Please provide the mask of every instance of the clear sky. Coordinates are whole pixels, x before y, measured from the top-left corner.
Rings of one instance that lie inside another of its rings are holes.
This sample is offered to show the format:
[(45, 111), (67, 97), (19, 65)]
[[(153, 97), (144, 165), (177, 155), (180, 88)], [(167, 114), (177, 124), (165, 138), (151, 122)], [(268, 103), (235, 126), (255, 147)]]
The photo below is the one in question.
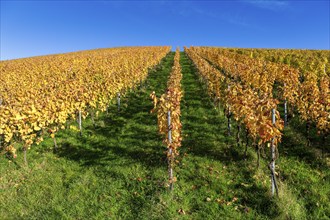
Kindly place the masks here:
[(1, 1), (1, 60), (89, 49), (124, 46), (154, 45), (189, 46), (193, 45), (235, 47), (330, 49), (329, 20), (330, 0), (316, 1), (318, 0), (304, 1), (294, 0), (290, 1), (274, 0), (238, 0), (226, 1), (222, 0), (214, 1), (49, 1)]

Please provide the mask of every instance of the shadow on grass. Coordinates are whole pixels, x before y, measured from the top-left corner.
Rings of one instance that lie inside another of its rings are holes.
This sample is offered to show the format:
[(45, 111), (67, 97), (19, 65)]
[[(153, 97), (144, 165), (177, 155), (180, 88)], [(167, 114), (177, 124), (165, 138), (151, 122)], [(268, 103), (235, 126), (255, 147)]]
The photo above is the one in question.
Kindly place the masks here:
[(167, 78), (171, 70), (174, 54), (170, 53), (167, 57), (163, 59), (160, 65), (153, 70), (151, 70), (144, 87), (132, 92), (128, 92), (122, 100), (122, 109), (118, 112), (116, 105), (110, 106), (108, 115), (104, 114), (99, 118), (95, 128), (91, 125), (89, 120), (85, 121), (83, 136), (70, 139), (71, 134), (60, 134), (62, 137), (61, 147), (55, 154), (68, 159), (78, 161), (84, 166), (90, 166), (107, 165), (109, 161), (120, 160), (128, 160), (134, 163), (140, 163), (147, 167), (167, 166), (159, 161), (164, 161), (165, 156), (163, 153), (164, 149), (161, 138), (158, 134), (156, 115), (149, 113), (153, 106), (152, 101), (148, 96), (154, 89), (158, 95), (162, 93), (166, 87)]
[[(189, 58), (184, 55), (183, 54), (181, 64), (183, 68), (184, 76), (182, 83), (184, 89), (184, 93), (182, 109), (183, 133), (185, 136), (183, 142), (183, 146), (191, 148), (190, 152), (196, 155), (208, 157), (219, 160), (226, 164), (234, 160), (238, 161), (243, 159), (242, 154), (239, 152), (242, 150), (237, 148), (233, 137), (226, 137), (227, 129), (226, 119), (223, 117), (219, 117), (218, 109), (216, 110), (211, 100), (202, 85), (196, 73), (197, 70), (193, 67)], [(223, 152), (225, 148), (226, 152)]]
[(330, 152), (330, 137), (323, 138), (317, 134), (316, 128), (312, 126), (310, 133), (310, 143), (308, 146), (308, 142), (306, 128), (306, 123), (301, 121), (297, 118), (293, 118), (290, 122), (289, 126), (285, 129), (283, 133), (282, 141), (279, 147), (280, 152), (283, 156), (292, 158), (296, 158), (309, 164), (312, 168), (321, 169), (329, 169), (325, 158), (329, 156)]

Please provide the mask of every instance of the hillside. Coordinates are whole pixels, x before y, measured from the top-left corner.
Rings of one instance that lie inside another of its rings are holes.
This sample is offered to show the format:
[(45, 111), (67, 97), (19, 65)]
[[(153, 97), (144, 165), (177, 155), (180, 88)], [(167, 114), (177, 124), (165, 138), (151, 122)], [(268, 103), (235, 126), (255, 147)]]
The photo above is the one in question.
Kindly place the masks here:
[(50, 135), (46, 135), (40, 145), (33, 144), (27, 152), (27, 165), (24, 161), (24, 154), (20, 143), (14, 143), (17, 149), (17, 158), (7, 157), (4, 152), (0, 159), (0, 219), (195, 219), (330, 219), (330, 137), (319, 135), (314, 122), (307, 134), (305, 121), (296, 116), (291, 118), (288, 125), (284, 128), (281, 142), (277, 147), (279, 156), (276, 161), (276, 168), (279, 191), (279, 196), (271, 196), (270, 173), (268, 166), (270, 155), (269, 148), (265, 147), (261, 150), (260, 166), (257, 166), (258, 154), (251, 141), (245, 154), (246, 137), (244, 132), (240, 133), (240, 146), (237, 145), (237, 134), (238, 123), (232, 120), (232, 135), (228, 136), (226, 115), (209, 95), (207, 85), (200, 76), (196, 66), (184, 51), (179, 54), (183, 77), (181, 83), (183, 94), (181, 102), (182, 142), (174, 171), (177, 179), (173, 191), (168, 190), (166, 148), (158, 132), (157, 115), (149, 112), (154, 108), (150, 95), (154, 90), (158, 96), (166, 91), (167, 80), (173, 66), (174, 52), (169, 52), (157, 66), (148, 69), (148, 75), (136, 85), (121, 94), (121, 101), (119, 111), (115, 95), (111, 99), (111, 103), (107, 111), (101, 112), (92, 120), (89, 114), (82, 122), (82, 135), (74, 128), (79, 126), (74, 119), (69, 119), (64, 123), (68, 129), (61, 130), (56, 133), (57, 146), (54, 150), (54, 143)]

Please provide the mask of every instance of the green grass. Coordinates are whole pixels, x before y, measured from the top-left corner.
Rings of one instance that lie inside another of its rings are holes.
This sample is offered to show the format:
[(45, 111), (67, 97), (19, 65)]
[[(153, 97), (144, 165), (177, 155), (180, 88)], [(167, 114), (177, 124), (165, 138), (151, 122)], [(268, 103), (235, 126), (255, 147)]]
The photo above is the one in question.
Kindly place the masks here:
[(150, 75), (142, 88), (126, 93), (122, 100), (122, 107), (119, 113), (114, 103), (110, 108), (109, 114), (100, 114), (94, 128), (89, 118), (83, 122), (84, 129), (82, 138), (72, 130), (61, 131), (57, 136), (59, 149), (54, 153), (52, 139), (47, 139), (39, 146), (34, 146), (28, 153), (28, 167), (24, 166), (22, 151), (15, 161), (10, 161), (4, 157), (0, 157), (0, 219), (225, 219), (329, 219), (330, 213), (329, 201), (330, 189), (328, 154), (319, 156), (320, 148), (316, 140), (312, 140), (312, 147), (306, 147), (305, 134), (300, 130), (301, 123), (293, 121), (285, 131), (283, 142), (279, 148), (280, 157), (277, 161), (277, 168), (279, 172), (280, 198), (272, 198), (270, 194), (270, 179), (267, 167), (268, 156), (263, 157), (259, 171), (256, 167), (256, 152), (250, 147), (245, 161), (243, 147), (237, 148), (234, 137), (226, 137), (226, 118), (213, 105), (205, 91), (205, 87), (199, 79), (193, 66), (185, 54), (181, 54), (181, 62), (183, 73), (182, 86), (184, 93), (181, 105), (183, 132), (183, 141), (175, 172), (178, 180), (175, 184), (173, 193), (169, 191), (167, 185), (167, 162), (162, 138), (158, 135), (156, 115), (150, 114), (153, 104), (148, 95), (154, 90), (159, 97), (165, 90), (167, 81), (173, 62), (174, 53), (170, 53), (155, 70), (150, 71)]

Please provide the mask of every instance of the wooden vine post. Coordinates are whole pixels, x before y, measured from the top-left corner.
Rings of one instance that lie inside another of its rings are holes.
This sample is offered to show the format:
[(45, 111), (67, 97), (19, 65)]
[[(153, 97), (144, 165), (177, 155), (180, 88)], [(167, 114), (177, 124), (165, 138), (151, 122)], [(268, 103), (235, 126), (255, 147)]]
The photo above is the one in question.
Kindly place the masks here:
[[(227, 119), (227, 135), (230, 136), (231, 136), (231, 113), (230, 106), (228, 106)], [(230, 91), (230, 85), (228, 85), (228, 91)]]
[(24, 146), (23, 148), (24, 160), (25, 166), (28, 166), (27, 157), (27, 146)]
[(221, 106), (220, 97), (217, 98), (218, 106), (218, 112), (221, 113)]
[(247, 158), (247, 152), (249, 141), (249, 136), (248, 138), (249, 132), (247, 128), (245, 130), (245, 141), (246, 139), (245, 150), (244, 155), (245, 161)]
[(80, 132), (80, 136), (82, 136), (82, 114), (81, 110), (79, 110), (78, 115), (78, 123)]
[(118, 111), (120, 111), (120, 103), (121, 95), (119, 91), (117, 94), (117, 101), (118, 107)]
[(287, 101), (285, 98), (284, 105), (284, 126), (286, 127), (288, 123), (288, 119), (287, 108)]
[(54, 151), (57, 151), (58, 146), (57, 143), (55, 136), (54, 136), (53, 140), (54, 144)]
[[(285, 97), (284, 104), (284, 126), (286, 127), (288, 123), (288, 119), (287, 108), (287, 100)], [(284, 84), (284, 88), (286, 86), (285, 82)]]
[(169, 111), (167, 112), (167, 116), (168, 134), (168, 140), (169, 144), (168, 153), (169, 157), (168, 162), (168, 168), (170, 184), (170, 190), (172, 191), (174, 187), (173, 176), (173, 159), (172, 144), (172, 134), (171, 117), (171, 111)]
[(240, 139), (240, 135), (241, 127), (239, 123), (237, 125), (237, 130), (236, 137), (237, 147), (240, 147), (240, 141), (241, 143)]
[(95, 120), (94, 111), (92, 110), (90, 110), (90, 113), (93, 126), (95, 129)]
[(230, 107), (228, 107), (227, 122), (227, 135), (230, 136), (231, 136), (231, 116)]
[[(269, 165), (269, 166), (271, 173), (271, 185), (272, 196), (274, 196), (276, 190), (276, 195), (278, 195), (278, 188), (276, 180), (275, 169), (276, 152), (275, 139), (276, 138), (272, 138), (271, 143), (271, 159), (272, 159)], [(272, 109), (272, 124), (275, 125), (276, 120), (275, 113), (275, 109)]]

